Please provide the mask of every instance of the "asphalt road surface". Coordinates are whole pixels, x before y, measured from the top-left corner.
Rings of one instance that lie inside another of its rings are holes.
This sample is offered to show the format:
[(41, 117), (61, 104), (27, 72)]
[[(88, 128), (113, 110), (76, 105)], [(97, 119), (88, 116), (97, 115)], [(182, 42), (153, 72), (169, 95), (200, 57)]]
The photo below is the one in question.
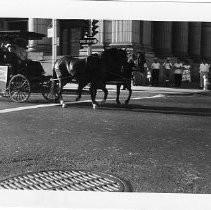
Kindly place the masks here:
[[(93, 110), (89, 101), (90, 97), (85, 94), (82, 99), (84, 102), (74, 103), (74, 92), (64, 96), (69, 106), (64, 109), (57, 105), (48, 103), (38, 94), (32, 95), (29, 102), (20, 104), (11, 102), (6, 98), (0, 98), (0, 146), (1, 150), (0, 157), (0, 178), (4, 179), (8, 177), (29, 172), (36, 172), (46, 170), (87, 170), (93, 172), (102, 172), (114, 175), (128, 182), (134, 192), (203, 193), (211, 193), (210, 161), (211, 113), (211, 97), (197, 94), (193, 95), (171, 95), (160, 93), (152, 93), (145, 91), (134, 91), (131, 102), (128, 106), (115, 104), (115, 92), (110, 92), (108, 102), (99, 109)], [(121, 100), (126, 98), (124, 90)], [(100, 98), (102, 93), (97, 93)]]

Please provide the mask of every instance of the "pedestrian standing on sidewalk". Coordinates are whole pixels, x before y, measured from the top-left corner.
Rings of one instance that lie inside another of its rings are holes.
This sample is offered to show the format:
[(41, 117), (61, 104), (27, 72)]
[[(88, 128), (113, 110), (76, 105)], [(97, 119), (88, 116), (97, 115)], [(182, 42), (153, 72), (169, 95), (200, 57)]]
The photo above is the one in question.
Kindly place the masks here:
[(140, 62), (139, 60), (140, 64), (141, 69), (140, 67), (140, 69), (142, 76), (142, 85), (146, 85), (147, 83), (147, 78), (148, 68), (146, 59), (145, 54), (143, 51), (141, 54), (140, 52)]
[(141, 85), (144, 85), (146, 81), (145, 82), (146, 78), (146, 70), (145, 72), (146, 66), (146, 62), (145, 53), (143, 52), (138, 51), (137, 54), (138, 68), (141, 75)]
[(210, 64), (208, 64), (205, 58), (203, 58), (199, 68), (200, 78), (200, 88), (203, 88), (204, 86), (204, 77), (206, 77), (207, 79), (209, 72)]
[(183, 69), (183, 65), (180, 59), (178, 58), (177, 57), (177, 61), (174, 65), (174, 81), (175, 87), (179, 87), (181, 86), (182, 78)]
[(152, 86), (158, 86), (159, 84), (159, 79), (160, 67), (160, 63), (158, 62), (158, 58), (156, 57), (155, 56), (154, 61), (151, 66), (151, 70), (152, 78), (151, 83), (152, 81)]
[(185, 84), (186, 87), (189, 87), (190, 86), (191, 78), (191, 65), (190, 65), (188, 60), (185, 60), (185, 62), (183, 66), (182, 82), (184, 84)]
[(165, 81), (166, 87), (168, 87), (170, 82), (170, 77), (173, 66), (170, 60), (170, 58), (167, 58), (165, 62), (163, 63), (164, 71)]
[(145, 56), (145, 54), (141, 52), (138, 51), (136, 57), (135, 62), (134, 60), (135, 65), (135, 69), (137, 70), (134, 70), (133, 75), (133, 85), (142, 85), (143, 83), (144, 73), (143, 75), (144, 71), (144, 65), (146, 61)]
[[(131, 73), (132, 80), (133, 82), (133, 77), (134, 71), (136, 71), (137, 70), (135, 65), (136, 55), (133, 53), (129, 55), (128, 58), (128, 68), (130, 69)], [(126, 88), (124, 84), (122, 90), (125, 90)]]
[(151, 80), (152, 76), (150, 68), (149, 69), (146, 63), (146, 85), (151, 86)]

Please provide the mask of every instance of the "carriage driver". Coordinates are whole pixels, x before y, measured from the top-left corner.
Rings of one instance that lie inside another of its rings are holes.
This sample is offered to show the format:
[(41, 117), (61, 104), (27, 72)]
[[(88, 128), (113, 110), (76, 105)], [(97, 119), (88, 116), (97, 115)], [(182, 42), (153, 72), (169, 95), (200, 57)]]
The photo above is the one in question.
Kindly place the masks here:
[(8, 44), (4, 47), (6, 48), (6, 53), (5, 51), (4, 57), (5, 63), (11, 64), (10, 75), (18, 74), (16, 73), (18, 72), (16, 72), (18, 68), (19, 68), (21, 64), (21, 60), (20, 59), (15, 52), (16, 50), (15, 46), (10, 44)]

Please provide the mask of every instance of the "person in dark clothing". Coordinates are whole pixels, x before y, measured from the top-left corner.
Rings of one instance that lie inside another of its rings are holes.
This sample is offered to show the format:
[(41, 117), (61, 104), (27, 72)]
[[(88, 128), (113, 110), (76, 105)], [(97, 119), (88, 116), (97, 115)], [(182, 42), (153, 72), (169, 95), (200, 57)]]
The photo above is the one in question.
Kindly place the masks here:
[(145, 56), (146, 55), (142, 52), (138, 51), (137, 54), (135, 61), (134, 60), (135, 65), (135, 69), (133, 73), (133, 85), (141, 85), (145, 84), (146, 75), (147, 71), (146, 73), (147, 66)]
[(139, 51), (138, 53), (137, 51), (137, 65), (139, 69), (140, 72), (143, 73), (144, 73), (145, 68), (144, 70), (144, 64), (146, 63), (145, 54)]
[(10, 65), (9, 73), (10, 75), (14, 75), (18, 73), (18, 69), (20, 69), (21, 63), (21, 62), (20, 58), (16, 55), (15, 51), (15, 47), (13, 45), (9, 44), (6, 47), (6, 52), (4, 54), (4, 63)]
[(177, 57), (177, 61), (174, 65), (174, 73), (175, 87), (180, 87), (181, 85), (182, 79), (183, 69), (183, 65), (182, 61), (178, 58)]
[(158, 58), (156, 57), (155, 56), (154, 61), (151, 66), (152, 74), (152, 86), (157, 86), (159, 85), (159, 81), (160, 67), (160, 63), (158, 62)]
[[(128, 57), (128, 65), (129, 71), (128, 72), (131, 76), (132, 78), (132, 73), (135, 69), (136, 71), (135, 66), (135, 61), (136, 57), (134, 53), (132, 55), (131, 53)], [(126, 90), (126, 88), (124, 84), (122, 90)]]

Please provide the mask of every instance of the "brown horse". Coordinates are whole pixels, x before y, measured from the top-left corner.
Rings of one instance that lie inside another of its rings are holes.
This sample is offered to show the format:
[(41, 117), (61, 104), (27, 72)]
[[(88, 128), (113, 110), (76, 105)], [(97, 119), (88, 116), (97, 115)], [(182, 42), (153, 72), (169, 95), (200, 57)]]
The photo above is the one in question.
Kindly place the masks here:
[(96, 100), (97, 89), (102, 89), (104, 93), (104, 97), (101, 103), (103, 103), (107, 100), (108, 91), (106, 88), (106, 84), (109, 82), (115, 81), (115, 84), (117, 84), (117, 103), (120, 103), (119, 98), (120, 91), (120, 87), (123, 83), (129, 91), (129, 96), (125, 102), (126, 104), (129, 102), (132, 91), (131, 88), (131, 71), (128, 67), (126, 51), (119, 49), (113, 48), (106, 50), (100, 55), (93, 55), (89, 56), (85, 59), (80, 59), (69, 56), (61, 57), (63, 58), (56, 60), (53, 71), (53, 78), (59, 81), (59, 88), (58, 94), (60, 102), (65, 107), (62, 96), (62, 90), (65, 85), (70, 82), (74, 79), (78, 85), (78, 95), (76, 101), (80, 99), (83, 88), (88, 84), (90, 84), (90, 90), (93, 107), (94, 108), (99, 105)]

